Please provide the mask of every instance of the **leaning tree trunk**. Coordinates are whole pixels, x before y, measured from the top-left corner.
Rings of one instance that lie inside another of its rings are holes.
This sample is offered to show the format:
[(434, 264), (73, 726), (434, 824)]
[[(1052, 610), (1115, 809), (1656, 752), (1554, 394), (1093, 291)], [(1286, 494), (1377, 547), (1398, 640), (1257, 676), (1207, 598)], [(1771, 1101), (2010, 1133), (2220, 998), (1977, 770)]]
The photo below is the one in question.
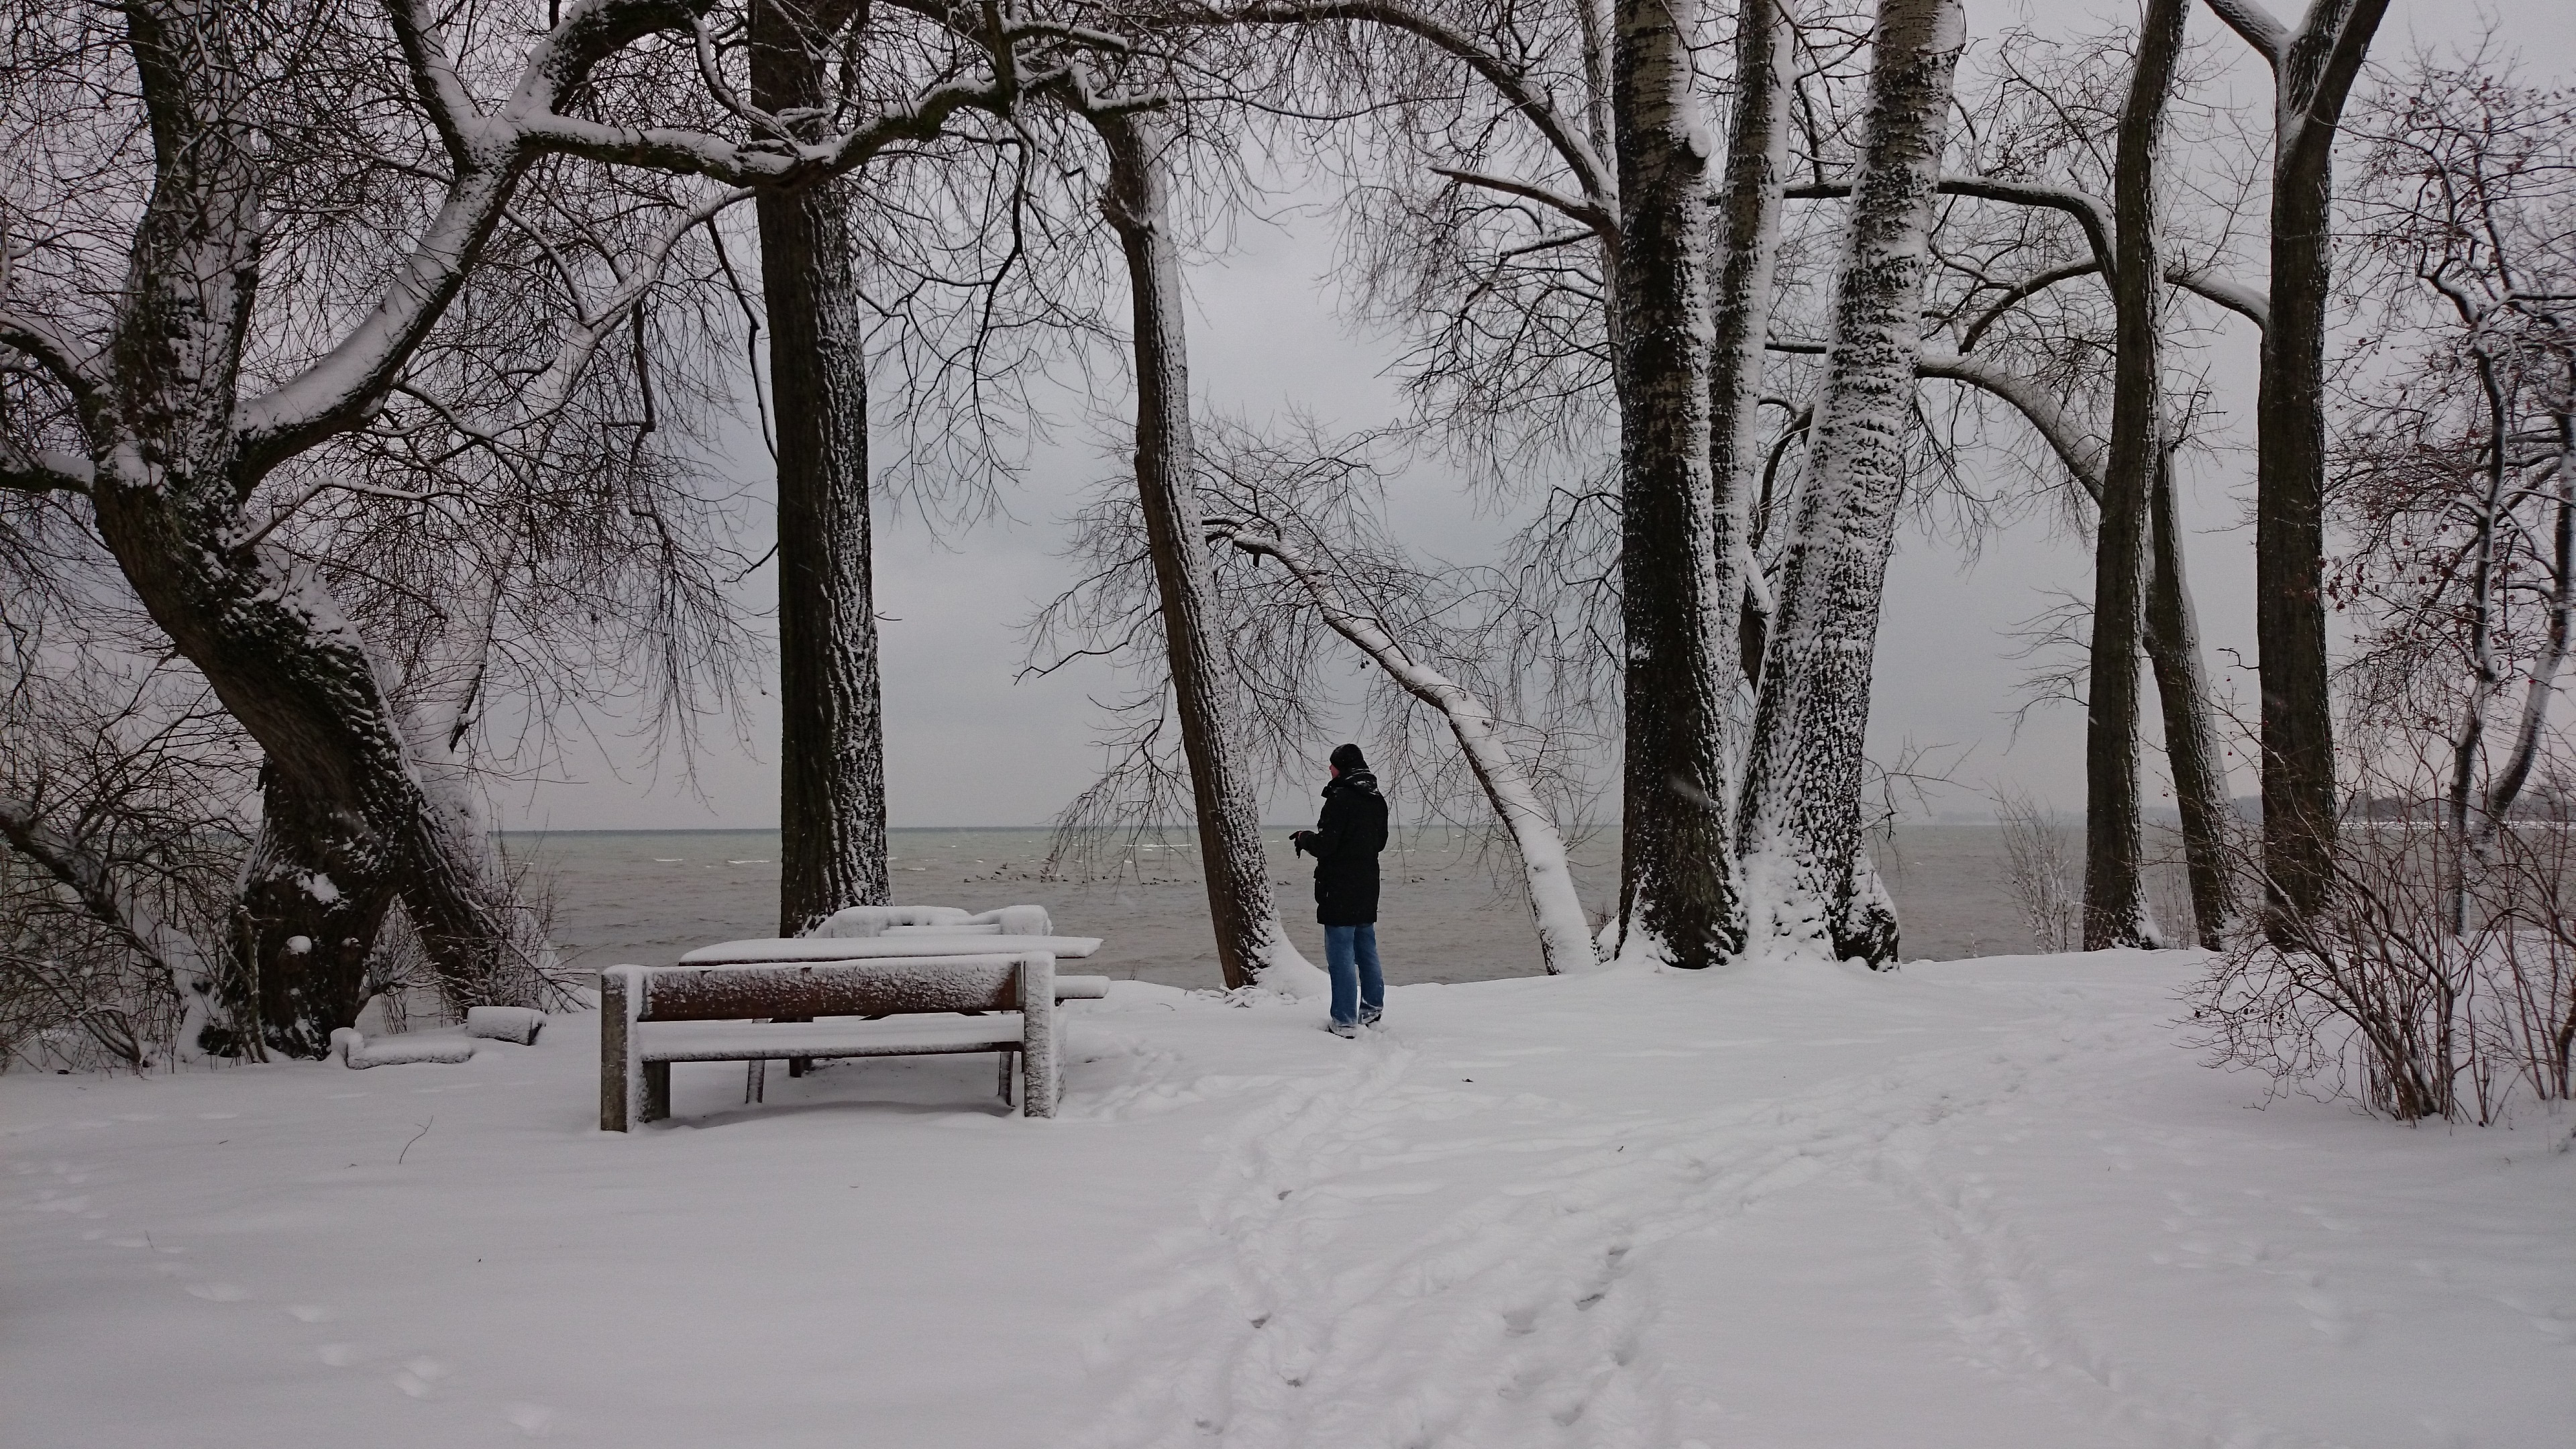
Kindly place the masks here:
[(2298, 937), (2295, 926), (2322, 908), (2332, 879), (2337, 803), (2323, 584), (2325, 347), (2331, 274), (2332, 145), (2339, 118), (2387, 6), (2387, 0), (2314, 0), (2296, 31), (2238, 0), (2210, 0), (2212, 10), (2270, 62), (2276, 83), (2268, 322), (2263, 332), (2257, 403), (2256, 569), (2267, 934), (2286, 948)]
[[(451, 829), (412, 768), (402, 726), (373, 653), (309, 566), (263, 543), (244, 544), (241, 510), (262, 465), (244, 454), (235, 425), (241, 350), (257, 284), (262, 204), (261, 148), (220, 7), (136, 4), (126, 11), (138, 81), (152, 110), (157, 171), (139, 223), (110, 346), (111, 371), (98, 406), (84, 409), (96, 526), (146, 610), (266, 753), (270, 800), (285, 804), (245, 906), (253, 920), (299, 918), (354, 937), (265, 928), (251, 932), (260, 997), (279, 1014), (256, 1023), (271, 1048), (319, 1056), (332, 1029), (350, 1024), (358, 1005), (345, 986), (347, 964), (373, 944), (366, 912), (311, 914), (283, 899), (281, 882), (321, 872), (341, 899), (362, 904), (398, 887), (440, 974), (459, 993), (493, 980), (507, 914), (489, 895), (488, 840)], [(328, 963), (289, 948), (298, 937), (334, 943)]]
[(1875, 636), (1905, 471), (1932, 216), (1964, 23), (1959, 0), (1883, 0), (1873, 33), (1869, 107), (1811, 442), (1808, 485), (1796, 506), (1796, 542), (1782, 576), (1745, 783), (1746, 888), (1767, 932), (1798, 950), (1891, 964), (1898, 946), (1896, 914), (1864, 850), (1861, 798)]
[(1258, 803), (1232, 722), (1228, 686), (1220, 676), (1210, 627), (1219, 610), (1192, 475), (1194, 463), (1178, 251), (1168, 227), (1162, 129), (1132, 112), (1093, 116), (1111, 163), (1102, 209), (1121, 239), (1130, 277), (1137, 386), (1136, 477), (1161, 604), (1160, 619), (1194, 795), (1209, 904), (1224, 983), (1231, 989), (1256, 984), (1285, 985), (1306, 966), (1279, 925), (1259, 826)]
[(1526, 887), (1548, 975), (1591, 971), (1599, 964), (1562, 837), (1520, 760), (1505, 746), (1496, 716), (1472, 691), (1418, 661), (1387, 629), (1349, 604), (1332, 581), (1299, 552), (1272, 535), (1248, 531), (1238, 520), (1210, 519), (1211, 533), (1244, 553), (1278, 559), (1305, 592), (1327, 624), (1372, 658), (1402, 689), (1441, 713), (1459, 744), (1464, 758), (1521, 857)]
[[(837, 177), (799, 192), (763, 194), (756, 200), (775, 412), (781, 699), (781, 932), (797, 936), (841, 908), (889, 901), (878, 639), (873, 599), (862, 302), (847, 219), (856, 188)], [(819, 48), (838, 30), (839, 16), (789, 0), (758, 0), (751, 18), (750, 76), (753, 105), (774, 115), (802, 113), (817, 127), (827, 119), (829, 55)]]
[(2157, 185), (2166, 110), (2188, 11), (2188, 0), (2146, 0), (2128, 94), (2118, 129), (2114, 175), (2115, 264), (2111, 279), (2116, 315), (2110, 438), (2099, 502), (2088, 675), (2086, 857), (2081, 943), (2086, 950), (2161, 944), (2142, 888), (2144, 848), (2140, 772), (2142, 705), (2141, 653), (2149, 563), (2150, 514), (2163, 448), (2161, 353), (2162, 293)]
[(1711, 421), (1707, 187), (1708, 135), (1694, 83), (1683, 16), (1670, 0), (1621, 0), (1613, 46), (1614, 127), (1621, 207), (1615, 283), (1617, 392), (1621, 411), (1622, 607), (1626, 653), (1620, 954), (1703, 968), (1738, 952), (1744, 944), (1743, 910), (1733, 866), (1727, 738), (1738, 667), (1736, 592), (1722, 591), (1720, 549), (1742, 545), (1722, 534), (1710, 471)]
[(2181, 820), (2195, 938), (2205, 949), (2222, 949), (2240, 911), (2225, 838), (2232, 806), (2188, 581), (2169, 448), (2158, 461), (2151, 504), (2152, 571), (2145, 620), (2145, 644), (2154, 669), (2163, 720), (2166, 756)]

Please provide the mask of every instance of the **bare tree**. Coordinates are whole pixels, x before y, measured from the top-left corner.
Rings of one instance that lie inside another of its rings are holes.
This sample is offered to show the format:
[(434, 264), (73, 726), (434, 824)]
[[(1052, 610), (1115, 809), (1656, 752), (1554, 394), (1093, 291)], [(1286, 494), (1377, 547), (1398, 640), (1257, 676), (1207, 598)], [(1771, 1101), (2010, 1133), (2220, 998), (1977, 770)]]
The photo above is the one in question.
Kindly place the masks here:
[[(2576, 106), (2565, 93), (2533, 89), (2476, 60), (2459, 69), (2421, 65), (2412, 84), (2367, 102), (2360, 128), (2367, 143), (2353, 207), (2362, 254), (2354, 285), (2379, 291), (2378, 359), (2394, 369), (2349, 400), (2338, 458), (2338, 501), (2360, 544), (2335, 581), (2367, 608), (2368, 626), (2347, 677), (2364, 711), (2385, 726), (2436, 728), (2447, 740), (2444, 821), (2451, 839), (2447, 904), (2455, 929), (2466, 930), (2471, 876), (2485, 865), (2551, 741), (2548, 720), (2576, 614), (2576, 290)], [(2524, 698), (2499, 753), (2490, 750), (2488, 720), (2518, 681)]]
[(1965, 20), (1955, 0), (1884, 0), (1873, 35), (1869, 118), (1851, 191), (1848, 250), (1840, 267), (1804, 490), (1792, 522), (1794, 545), (1782, 580), (1745, 783), (1744, 840), (1748, 897), (1772, 915), (1756, 929), (1795, 948), (1890, 965), (1897, 949), (1896, 915), (1863, 849), (1859, 808), (1873, 638), (1906, 470), (1902, 445), (1914, 391), (1930, 231)]
[[(308, 973), (325, 953), (345, 980), (395, 891), (446, 978), (460, 993), (488, 992), (511, 945), (506, 891), (457, 770), (421, 752), (454, 734), (389, 688), (390, 670), (317, 565), (289, 552), (250, 508), (268, 483), (307, 473), (329, 444), (358, 437), (415, 383), (410, 373), (475, 277), (530, 172), (563, 157), (691, 176), (723, 188), (796, 187), (858, 165), (889, 146), (932, 135), (961, 108), (1007, 108), (1019, 84), (1045, 81), (1068, 37), (989, 13), (904, 95), (792, 150), (721, 128), (655, 127), (619, 107), (669, 95), (665, 85), (620, 89), (648, 38), (692, 34), (696, 11), (637, 0), (596, 0), (563, 8), (533, 42), (511, 33), (516, 19), (437, 16), (406, 0), (367, 16), (172, 1), (131, 5), (112, 47), (68, 48), (45, 81), (86, 85), (78, 66), (117, 67), (150, 123), (148, 164), (124, 166), (134, 190), (126, 284), (85, 293), (116, 299), (104, 314), (22, 312), (18, 296), (0, 297), (0, 342), (39, 371), (56, 405), (41, 428), (13, 439), (0, 469), (10, 487), (79, 493), (145, 609), (266, 752), (269, 777), (249, 953), (265, 975)], [(423, 163), (404, 172), (413, 218), (351, 291), (263, 313), (267, 201), (303, 179), (273, 142), (272, 108), (310, 93), (295, 83), (307, 48), (325, 42), (402, 55), (407, 85), (382, 97), (428, 143)], [(336, 994), (306, 1015), (261, 1024), (281, 1049), (314, 1053), (355, 1004)], [(325, 474), (310, 489), (349, 488)]]
[(2387, 6), (2387, 0), (2313, 0), (2294, 30), (2253, 0), (2208, 0), (2210, 9), (2270, 67), (2275, 84), (2268, 285), (2258, 400), (2256, 631), (2261, 673), (2261, 767), (2267, 866), (2266, 929), (2280, 936), (2286, 921), (2318, 909), (2329, 886), (2338, 806), (2325, 622), (2324, 557), (2326, 347), (2332, 272), (2332, 156), (2340, 118)]
[(1441, 713), (1494, 813), (1509, 833), (1518, 855), (1548, 974), (1588, 971), (1599, 963), (1570, 871), (1565, 843), (1522, 762), (1506, 745), (1499, 721), (1485, 702), (1459, 683), (1417, 659), (1380, 618), (1354, 605), (1323, 567), (1268, 528), (1257, 528), (1241, 520), (1210, 517), (1211, 536), (1246, 554), (1278, 560), (1334, 631), (1362, 650), (1404, 690)]
[(1261, 984), (1302, 991), (1312, 970), (1298, 954), (1279, 923), (1259, 828), (1258, 802), (1211, 637), (1215, 590), (1201, 542), (1206, 534), (1191, 479), (1194, 463), (1178, 244), (1171, 231), (1164, 155), (1169, 133), (1142, 115), (1136, 98), (1096, 97), (1078, 74), (1067, 84), (1107, 150), (1109, 171), (1101, 209), (1122, 242), (1130, 280), (1137, 399), (1135, 477), (1161, 603), (1161, 626), (1200, 828), (1202, 863), (1224, 982), (1230, 988)]

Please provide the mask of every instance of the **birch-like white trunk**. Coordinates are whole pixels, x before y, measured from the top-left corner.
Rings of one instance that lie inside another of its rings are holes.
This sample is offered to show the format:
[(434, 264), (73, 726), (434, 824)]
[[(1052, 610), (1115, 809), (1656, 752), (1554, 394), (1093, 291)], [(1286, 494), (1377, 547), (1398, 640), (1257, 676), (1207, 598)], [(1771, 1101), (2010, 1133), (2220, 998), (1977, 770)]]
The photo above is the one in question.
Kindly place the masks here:
[(1891, 965), (1898, 947), (1896, 914), (1864, 850), (1861, 799), (1874, 644), (1905, 469), (1932, 216), (1964, 23), (1959, 0), (1883, 0), (1874, 30), (1868, 110), (1810, 450), (1808, 481), (1795, 506), (1793, 549), (1782, 575), (1745, 786), (1746, 887), (1759, 932), (1796, 952)]
[(1243, 552), (1277, 559), (1306, 592), (1327, 624), (1367, 654), (1403, 689), (1440, 712), (1522, 860), (1524, 879), (1548, 974), (1569, 974), (1591, 970), (1599, 964), (1584, 911), (1572, 878), (1565, 843), (1522, 765), (1504, 744), (1494, 714), (1472, 691), (1418, 661), (1381, 623), (1353, 607), (1329, 579), (1299, 552), (1270, 534), (1248, 530), (1232, 520), (1209, 520), (1212, 533)]

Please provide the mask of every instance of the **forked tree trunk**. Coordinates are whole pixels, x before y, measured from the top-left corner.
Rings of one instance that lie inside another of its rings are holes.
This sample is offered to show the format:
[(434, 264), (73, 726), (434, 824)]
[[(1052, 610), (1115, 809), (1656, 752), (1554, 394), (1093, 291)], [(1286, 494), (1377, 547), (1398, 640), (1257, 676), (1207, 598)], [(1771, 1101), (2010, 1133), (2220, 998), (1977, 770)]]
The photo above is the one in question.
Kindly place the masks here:
[(2152, 569), (2144, 638), (2155, 675), (2164, 726), (2165, 748), (2182, 827), (2195, 939), (2205, 949), (2223, 949), (2240, 911), (2226, 846), (2231, 800), (2188, 580), (2169, 451), (2158, 461), (2151, 504)]
[(1613, 44), (1614, 131), (1621, 203), (1614, 292), (1616, 385), (1621, 413), (1622, 607), (1626, 654), (1620, 955), (1703, 968), (1735, 954), (1744, 944), (1744, 914), (1733, 866), (1728, 735), (1738, 669), (1738, 583), (1722, 592), (1720, 548), (1741, 545), (1722, 535), (1710, 470), (1711, 422), (1707, 176), (1710, 139), (1694, 86), (1683, 8), (1667, 0), (1620, 0)]
[[(799, 192), (762, 194), (756, 201), (776, 424), (781, 708), (781, 932), (796, 936), (843, 907), (889, 902), (879, 650), (873, 597), (863, 310), (846, 212), (856, 200), (854, 182), (837, 177)], [(813, 130), (826, 121), (828, 45), (844, 20), (842, 5), (761, 0), (752, 7), (750, 61), (752, 103), (773, 115), (804, 112)]]
[(1794, 547), (1783, 573), (1746, 779), (1745, 882), (1760, 930), (1799, 951), (1892, 964), (1898, 945), (1896, 913), (1864, 851), (1861, 794), (1875, 635), (1905, 476), (1905, 435), (1910, 425), (1932, 216), (1964, 23), (1959, 0), (1883, 0), (1873, 32), (1869, 104), (1810, 449), (1809, 481), (1796, 506)]
[(2271, 64), (2276, 84), (2270, 235), (2269, 318), (2263, 334), (2257, 405), (2257, 640), (2260, 658), (2266, 932), (2286, 948), (2297, 935), (2292, 926), (2322, 908), (2332, 877), (2337, 801), (2323, 585), (2325, 347), (2331, 274), (2332, 144), (2342, 110), (2387, 6), (2387, 0), (2314, 0), (2294, 31), (2248, 0), (2210, 0), (2211, 9)]
[(2130, 85), (2117, 135), (2113, 198), (2115, 339), (2110, 436), (2099, 501), (2088, 674), (2086, 860), (2081, 942), (2085, 950), (2162, 944), (2145, 899), (2140, 764), (2143, 696), (2140, 660), (2148, 585), (2151, 509), (2164, 449), (2161, 340), (2163, 291), (2157, 187), (2166, 108), (2190, 0), (2146, 0)]
[(1208, 899), (1224, 983), (1231, 989), (1258, 984), (1307, 990), (1312, 969), (1290, 944), (1277, 918), (1259, 826), (1257, 798), (1232, 725), (1228, 683), (1220, 677), (1210, 626), (1219, 613), (1193, 477), (1194, 459), (1178, 249), (1169, 229), (1162, 129), (1132, 112), (1092, 116), (1111, 161), (1102, 210), (1121, 238), (1130, 280), (1137, 389), (1136, 478), (1161, 605), (1160, 616), (1184, 747), (1191, 774)]
[[(248, 933), (264, 1015), (257, 1028), (272, 1049), (318, 1056), (333, 1028), (349, 1025), (357, 1007), (346, 986), (350, 960), (363, 960), (386, 894), (398, 886), (436, 967), (457, 994), (493, 981), (507, 926), (506, 905), (490, 896), (489, 839), (456, 828), (423, 788), (375, 655), (309, 566), (263, 544), (243, 544), (242, 506), (263, 464), (244, 455), (235, 425), (241, 350), (257, 284), (264, 159), (221, 6), (139, 3), (127, 7), (129, 43), (153, 121), (156, 176), (137, 229), (99, 405), (83, 414), (94, 471), (91, 494), (98, 529), (147, 611), (267, 754), (271, 801), (286, 802), (245, 905), (253, 921), (300, 919), (333, 935), (263, 927)], [(285, 899), (281, 882), (324, 870), (348, 909), (313, 910)], [(327, 960), (286, 949), (296, 936), (333, 942)]]

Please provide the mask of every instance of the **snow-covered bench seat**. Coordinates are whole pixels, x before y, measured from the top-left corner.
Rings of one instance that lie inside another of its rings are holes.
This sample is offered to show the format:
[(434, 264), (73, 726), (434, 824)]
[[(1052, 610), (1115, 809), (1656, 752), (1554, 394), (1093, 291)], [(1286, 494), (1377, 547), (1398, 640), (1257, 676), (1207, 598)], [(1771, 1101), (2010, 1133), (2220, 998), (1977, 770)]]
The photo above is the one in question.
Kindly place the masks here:
[(1028, 1116), (1053, 1116), (1060, 1080), (1054, 956), (1040, 948), (1001, 953), (950, 954), (752, 964), (619, 965), (602, 971), (601, 1128), (614, 1132), (668, 1116), (670, 1062), (1002, 1052), (1005, 1083), (1013, 1053), (1021, 1062), (1021, 1107)]

